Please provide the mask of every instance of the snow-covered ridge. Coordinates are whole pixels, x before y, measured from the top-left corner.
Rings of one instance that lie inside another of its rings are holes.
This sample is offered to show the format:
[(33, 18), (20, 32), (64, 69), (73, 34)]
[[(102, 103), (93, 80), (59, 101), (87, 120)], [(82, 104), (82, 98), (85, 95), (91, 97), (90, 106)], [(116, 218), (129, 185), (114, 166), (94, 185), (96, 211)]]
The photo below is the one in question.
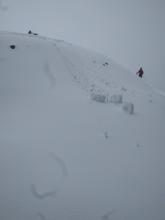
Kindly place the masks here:
[[(50, 87), (55, 87), (56, 83), (56, 77), (53, 68), (54, 64), (53, 57), (58, 58), (74, 82), (75, 82), (83, 89), (87, 92), (88, 96), (92, 100), (97, 101), (103, 103), (109, 103), (122, 104), (125, 96), (125, 92), (127, 92), (127, 97), (134, 93), (136, 93), (145, 96), (151, 96), (151, 94), (160, 94), (147, 83), (129, 72), (112, 60), (98, 53), (89, 51), (83, 48), (78, 47), (60, 40), (56, 40), (38, 35), (28, 34), (24, 34), (5, 32), (0, 32), (1, 42), (2, 48), (6, 46), (10, 55), (12, 49), (8, 49), (10, 44), (13, 44), (17, 47), (12, 52), (13, 55), (19, 51), (25, 53), (22, 55), (29, 56), (30, 48), (33, 54), (40, 52), (42, 54), (39, 58), (34, 56), (37, 61), (42, 57), (43, 63), (42, 71), (50, 82)], [(125, 105), (129, 104), (134, 105), (133, 101), (130, 97), (121, 107), (126, 110)], [(6, 60), (5, 55), (0, 57), (1, 61)], [(44, 48), (45, 46), (49, 48), (48, 50)], [(45, 50), (43, 52), (41, 48)], [(37, 68), (41, 66), (39, 64)], [(31, 48), (33, 46), (34, 44), (34, 48)], [(133, 113), (133, 110), (130, 111)]]
[(0, 216), (0, 220), (34, 220), (38, 219), (47, 220), (82, 220), (86, 219), (93, 220), (118, 220), (122, 219), (133, 220), (162, 220), (164, 216), (165, 173), (164, 168), (165, 162), (165, 137), (164, 133), (165, 127), (165, 104), (164, 93), (154, 88), (142, 79), (129, 72), (112, 60), (102, 55), (60, 40), (55, 40), (40, 36), (6, 32), (0, 32), (0, 164)]
[[(16, 44), (16, 51), (24, 49), (24, 52), (28, 53), (30, 46), (29, 44), (36, 44), (38, 48), (35, 49), (39, 52), (40, 48), (39, 44), (41, 44), (43, 48), (45, 44), (51, 47), (51, 54), (45, 54), (45, 59), (48, 60), (45, 64), (43, 68), (45, 73), (51, 82), (51, 84), (55, 84), (55, 78), (51, 73), (50, 67), (53, 60), (49, 61), (52, 51), (56, 53), (55, 55), (59, 57), (63, 60), (63, 64), (66, 68), (75, 81), (80, 84), (80, 86), (88, 91), (106, 93), (106, 94), (115, 92), (115, 89), (119, 94), (121, 89), (122, 92), (128, 90), (131, 92), (137, 91), (142, 93), (145, 92), (151, 93), (153, 89), (149, 85), (132, 74), (113, 61), (102, 55), (95, 52), (92, 52), (79, 47), (74, 46), (70, 44), (60, 40), (55, 40), (45, 37), (37, 35), (37, 36), (27, 34), (23, 34), (6, 32), (0, 32), (1, 40), (1, 45), (5, 45), (4, 38), (8, 43), (8, 48), (10, 43)], [(5, 59), (5, 56), (1, 56), (1, 60)], [(42, 51), (42, 53), (46, 53), (46, 51)], [(20, 47), (22, 43), (22, 48)], [(114, 93), (110, 95), (115, 95)], [(37, 51), (32, 52), (36, 53)]]

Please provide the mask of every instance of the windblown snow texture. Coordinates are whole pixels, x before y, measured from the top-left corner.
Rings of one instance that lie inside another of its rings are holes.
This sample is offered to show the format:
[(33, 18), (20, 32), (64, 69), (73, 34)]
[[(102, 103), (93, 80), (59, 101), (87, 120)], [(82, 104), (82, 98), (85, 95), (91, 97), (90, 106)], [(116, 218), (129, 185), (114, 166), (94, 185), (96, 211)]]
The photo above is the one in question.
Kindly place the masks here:
[(126, 70), (111, 59), (92, 51), (87, 50), (63, 41), (51, 39), (37, 35), (0, 32), (0, 164), (0, 220), (49, 220), (53, 219), (64, 220), (98, 220), (105, 219), (118, 220), (122, 219), (129, 220), (163, 220), (165, 215), (165, 163), (165, 134), (165, 97), (164, 93), (133, 74)]

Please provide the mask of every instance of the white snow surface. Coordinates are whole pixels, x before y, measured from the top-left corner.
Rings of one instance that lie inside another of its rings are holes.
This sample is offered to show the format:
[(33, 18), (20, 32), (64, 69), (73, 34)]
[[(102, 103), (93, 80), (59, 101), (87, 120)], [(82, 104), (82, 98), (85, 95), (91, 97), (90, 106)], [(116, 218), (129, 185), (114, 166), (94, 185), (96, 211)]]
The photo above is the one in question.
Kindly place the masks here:
[[(38, 220), (99, 220), (103, 219), (120, 220), (164, 220), (165, 216), (165, 97), (163, 93), (129, 72), (109, 58), (91, 51), (70, 44), (60, 40), (49, 39), (45, 37), (6, 32), (0, 32), (0, 220)], [(134, 107), (134, 114), (128, 114), (124, 110), (124, 103), (132, 103)], [(103, 101), (103, 94), (105, 100), (112, 100), (110, 97), (118, 97), (113, 101)], [(11, 49), (9, 45), (16, 45), (15, 49)], [(119, 95), (122, 99), (117, 102)], [(90, 97), (101, 97), (96, 99)]]

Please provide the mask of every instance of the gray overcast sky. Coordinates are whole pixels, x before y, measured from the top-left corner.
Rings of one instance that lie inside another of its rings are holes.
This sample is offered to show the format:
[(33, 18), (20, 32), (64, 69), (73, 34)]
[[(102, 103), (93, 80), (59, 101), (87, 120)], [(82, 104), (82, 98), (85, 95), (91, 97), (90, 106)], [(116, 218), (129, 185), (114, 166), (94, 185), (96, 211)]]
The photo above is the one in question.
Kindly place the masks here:
[(134, 72), (142, 65), (144, 69), (146, 80), (147, 80), (157, 87), (165, 90), (165, 73), (164, 69), (165, 49), (165, 0), (0, 0), (0, 30), (5, 30), (21, 32), (26, 32), (30, 29), (35, 32), (49, 37), (62, 39), (97, 51), (107, 55)]

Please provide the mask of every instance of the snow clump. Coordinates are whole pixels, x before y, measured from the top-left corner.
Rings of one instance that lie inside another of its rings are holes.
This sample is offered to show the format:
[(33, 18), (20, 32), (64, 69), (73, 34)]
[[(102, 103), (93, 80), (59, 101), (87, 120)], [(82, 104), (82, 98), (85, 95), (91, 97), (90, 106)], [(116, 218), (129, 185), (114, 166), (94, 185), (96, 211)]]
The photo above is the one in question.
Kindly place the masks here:
[(123, 111), (124, 111), (129, 114), (131, 115), (134, 114), (134, 104), (130, 102), (125, 102), (123, 106)]
[(121, 104), (123, 101), (123, 97), (124, 96), (120, 95), (114, 94), (116, 95), (111, 96), (109, 100), (110, 103), (119, 104)]
[(98, 94), (92, 93), (91, 95), (91, 99), (94, 101), (102, 103), (107, 103), (108, 101), (108, 95), (106, 94)]

